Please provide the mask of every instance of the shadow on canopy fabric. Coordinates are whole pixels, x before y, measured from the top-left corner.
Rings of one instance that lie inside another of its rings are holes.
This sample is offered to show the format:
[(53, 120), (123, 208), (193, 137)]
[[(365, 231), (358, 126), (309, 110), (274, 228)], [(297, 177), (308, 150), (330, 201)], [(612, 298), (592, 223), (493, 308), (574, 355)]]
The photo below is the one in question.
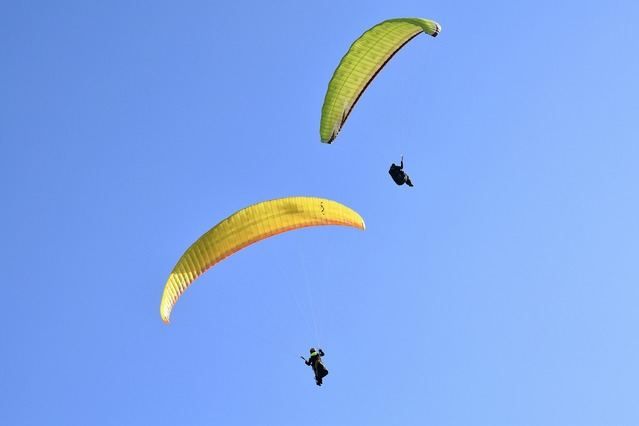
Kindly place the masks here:
[(285, 232), (311, 226), (337, 225), (353, 227), (364, 230), (365, 226), (363, 219), (357, 212), (337, 202), (322, 198), (301, 196), (277, 199), (258, 203), (237, 211), (213, 227), (188, 248), (178, 261), (169, 276), (163, 292), (160, 308), (162, 320), (168, 324), (173, 307), (179, 298), (194, 281), (207, 270), (222, 260), (245, 247), (269, 237)]
[(320, 128), (321, 141), (330, 144), (337, 136), (355, 105), (364, 91), (375, 77), (386, 64), (402, 47), (419, 34), (423, 32), (434, 37), (438, 35), (441, 29), (440, 25), (434, 21), (418, 18), (398, 18), (384, 21), (371, 28), (361, 35), (351, 46), (337, 67), (329, 83), (322, 109)]

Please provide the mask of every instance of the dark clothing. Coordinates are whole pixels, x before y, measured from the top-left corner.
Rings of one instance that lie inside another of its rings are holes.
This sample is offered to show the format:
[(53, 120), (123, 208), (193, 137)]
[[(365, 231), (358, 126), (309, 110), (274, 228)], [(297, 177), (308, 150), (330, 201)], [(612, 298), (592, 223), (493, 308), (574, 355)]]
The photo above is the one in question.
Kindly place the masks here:
[(394, 181), (397, 185), (403, 185), (405, 182), (405, 174), (400, 166), (395, 165), (394, 163), (390, 166), (389, 173)]
[(322, 362), (321, 357), (325, 355), (321, 348), (319, 351), (311, 353), (310, 359), (305, 360), (305, 364), (312, 367), (314, 372), (317, 385), (320, 386), (322, 385), (322, 378), (328, 375), (328, 371), (324, 366)]
[(409, 186), (413, 187), (413, 185), (409, 177), (403, 170), (403, 159), (399, 167), (394, 163), (390, 166), (389, 173), (394, 181), (398, 185), (403, 185), (405, 182)]

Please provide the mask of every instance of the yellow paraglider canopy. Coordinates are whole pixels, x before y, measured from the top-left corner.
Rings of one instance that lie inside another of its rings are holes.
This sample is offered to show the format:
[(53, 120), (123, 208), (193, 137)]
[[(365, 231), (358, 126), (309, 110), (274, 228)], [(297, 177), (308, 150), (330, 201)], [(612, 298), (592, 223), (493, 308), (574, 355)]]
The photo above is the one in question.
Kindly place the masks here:
[(179, 298), (193, 282), (209, 268), (234, 253), (249, 245), (269, 237), (288, 231), (312, 226), (335, 225), (347, 226), (365, 230), (364, 220), (357, 212), (337, 202), (317, 197), (289, 197), (257, 203), (236, 212), (213, 227), (188, 248), (178, 261), (169, 276), (163, 292), (160, 308), (162, 320), (168, 324), (173, 307)]

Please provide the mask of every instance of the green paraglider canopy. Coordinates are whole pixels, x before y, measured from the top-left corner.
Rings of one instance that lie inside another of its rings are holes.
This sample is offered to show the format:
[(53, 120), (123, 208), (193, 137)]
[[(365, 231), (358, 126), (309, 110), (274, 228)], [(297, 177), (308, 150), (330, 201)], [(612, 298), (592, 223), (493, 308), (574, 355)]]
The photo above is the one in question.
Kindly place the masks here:
[(407, 43), (422, 32), (435, 37), (439, 34), (441, 28), (439, 24), (434, 21), (418, 18), (399, 18), (384, 21), (369, 29), (354, 42), (337, 67), (329, 83), (322, 109), (320, 128), (321, 142), (330, 143), (335, 139), (361, 95), (379, 72), (392, 57)]

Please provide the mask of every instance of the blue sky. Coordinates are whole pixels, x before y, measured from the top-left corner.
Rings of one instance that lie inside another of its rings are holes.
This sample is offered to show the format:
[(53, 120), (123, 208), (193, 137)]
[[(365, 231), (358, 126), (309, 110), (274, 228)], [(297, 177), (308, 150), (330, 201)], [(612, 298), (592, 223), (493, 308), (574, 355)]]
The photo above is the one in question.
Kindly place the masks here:
[[(639, 425), (638, 391), (639, 207), (639, 81), (639, 4), (631, 1), (424, 2), (398, 0), (391, 2), (95, 2), (3, 2), (0, 13), (0, 197), (1, 256), (4, 275), (0, 364), (0, 425), (301, 425)], [(333, 198), (359, 211), (368, 223), (365, 233), (343, 228), (308, 229), (279, 236), (246, 249), (210, 270), (180, 300), (167, 327), (158, 316), (164, 280), (181, 254), (199, 235), (233, 212), (255, 202), (293, 194)], [(342, 55), (361, 32), (385, 18), (415, 16), (436, 19), (444, 28), (438, 38), (419, 36), (403, 49), (369, 86), (334, 145), (319, 143), (319, 115), (326, 85)], [(297, 357), (321, 344), (330, 373), (321, 389), (314, 385), (311, 372)], [(386, 169), (403, 154), (415, 188), (396, 187)]]

